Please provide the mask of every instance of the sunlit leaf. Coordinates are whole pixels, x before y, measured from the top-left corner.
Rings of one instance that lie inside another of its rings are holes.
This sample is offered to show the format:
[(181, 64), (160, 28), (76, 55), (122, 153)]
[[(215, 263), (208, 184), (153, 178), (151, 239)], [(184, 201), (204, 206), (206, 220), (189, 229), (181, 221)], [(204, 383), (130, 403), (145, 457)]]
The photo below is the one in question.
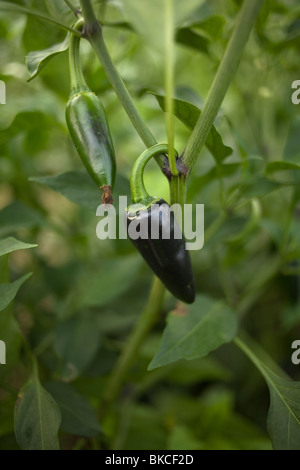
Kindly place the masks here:
[(30, 74), (28, 81), (30, 81), (36, 77), (52, 58), (58, 54), (63, 52), (67, 50), (69, 46), (70, 35), (68, 34), (64, 41), (58, 44), (56, 44), (44, 50), (38, 51), (33, 51), (29, 53), (26, 57), (26, 63), (28, 70)]
[(16, 251), (35, 247), (38, 245), (25, 243), (16, 239), (12, 237), (11, 237), (4, 239), (0, 240), (0, 256)]

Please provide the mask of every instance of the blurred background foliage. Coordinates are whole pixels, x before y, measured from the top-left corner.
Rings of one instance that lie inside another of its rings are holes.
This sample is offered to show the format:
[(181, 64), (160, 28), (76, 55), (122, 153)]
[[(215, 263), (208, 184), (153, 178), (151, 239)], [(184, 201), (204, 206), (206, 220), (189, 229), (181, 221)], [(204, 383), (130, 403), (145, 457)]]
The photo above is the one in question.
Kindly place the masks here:
[[(0, 314), (0, 338), (7, 342), (7, 366), (0, 366), (0, 449), (18, 449), (13, 427), (13, 415), (17, 392), (28, 378), (30, 365), (17, 327), (17, 323), (39, 363), (41, 381), (59, 405), (62, 415), (60, 442), (62, 448), (100, 448), (107, 445), (105, 435), (109, 435), (116, 449), (270, 449), (271, 444), (265, 428), (269, 401), (267, 387), (248, 359), (232, 344), (225, 345), (205, 358), (178, 362), (147, 373), (147, 366), (157, 351), (166, 313), (174, 307), (176, 301), (167, 293), (160, 322), (144, 344), (127, 379), (127, 384), (112, 415), (99, 425), (96, 414), (100, 396), (124, 341), (146, 302), (152, 275), (128, 240), (98, 240), (96, 236), (98, 192), (82, 169), (81, 163), (68, 135), (64, 114), (69, 92), (68, 52), (56, 55), (34, 80), (29, 82), (25, 58), (31, 52), (45, 49), (65, 40), (66, 31), (32, 17), (0, 12), (0, 78), (7, 86), (7, 104), (0, 107), (0, 238), (12, 236), (39, 247), (13, 252), (9, 259), (9, 279), (5, 267), (6, 257), (1, 258), (1, 282), (14, 281), (29, 271), (33, 273), (20, 290), (9, 315), (10, 306)], [(206, 148), (201, 153), (188, 183), (188, 202), (204, 204), (207, 240), (202, 250), (191, 252), (198, 292), (214, 299), (224, 299), (240, 316), (242, 326), (293, 379), (300, 380), (300, 367), (291, 363), (291, 342), (300, 338), (299, 263), (300, 250), (299, 189), (299, 108), (291, 103), (291, 83), (299, 78), (300, 7), (296, 0), (266, 0), (215, 124), (224, 142), (232, 151), (225, 161), (217, 163)], [(133, 0), (94, 1), (108, 48), (144, 119), (159, 142), (166, 142), (165, 116), (152, 92), (164, 94), (164, 59), (157, 47), (156, 27), (157, 1), (146, 11), (135, 11)], [(201, 108), (227, 44), (241, 1), (182, 1), (185, 6), (178, 10), (176, 45), (176, 96)], [(133, 162), (144, 148), (110, 86), (92, 48), (83, 40), (82, 59), (87, 83), (101, 98), (106, 110), (118, 163), (117, 195), (130, 195), (128, 179)], [(60, 0), (19, 0), (14, 3), (38, 9), (71, 25), (73, 21), (72, 11)], [(147, 167), (146, 184), (150, 191), (168, 199), (168, 184), (154, 163)], [(175, 147), (182, 153), (191, 131), (177, 119)]]

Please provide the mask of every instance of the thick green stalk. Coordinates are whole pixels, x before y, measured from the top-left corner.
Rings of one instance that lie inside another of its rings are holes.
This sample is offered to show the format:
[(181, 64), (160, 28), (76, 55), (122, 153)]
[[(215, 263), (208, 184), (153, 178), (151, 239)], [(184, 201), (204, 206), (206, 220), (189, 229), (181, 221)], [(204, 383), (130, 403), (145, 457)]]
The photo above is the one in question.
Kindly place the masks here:
[(179, 174), (176, 176), (172, 175), (169, 182), (170, 198), (170, 205), (180, 205), (181, 209), (182, 210), (175, 210), (174, 214), (183, 234), (184, 234), (184, 206), (186, 199), (186, 175)]
[(264, 0), (245, 0), (241, 10), (235, 27), (225, 53), (221, 62), (217, 73), (213, 82), (201, 114), (188, 142), (184, 152), (183, 161), (191, 173), (192, 168), (204, 145), (222, 103), (238, 65), (243, 51), (256, 18), (262, 5)]
[(136, 356), (140, 346), (153, 325), (157, 320), (161, 310), (165, 289), (163, 285), (158, 278), (154, 278), (153, 284), (147, 304), (145, 308), (139, 317), (128, 339), (111, 375), (104, 398), (101, 414), (106, 414), (110, 406), (116, 398), (119, 392), (125, 377), (130, 367)]
[(174, 149), (174, 115), (173, 111), (174, 79), (174, 21), (173, 0), (164, 0), (165, 4), (165, 77), (166, 99), (166, 125), (169, 147), (169, 164), (172, 175), (178, 175), (178, 172), (176, 164), (176, 159)]
[[(146, 125), (135, 105), (121, 77), (112, 60), (105, 44), (100, 24), (97, 20), (90, 0), (81, 0), (82, 12), (85, 22), (86, 28), (85, 32), (96, 53), (115, 92), (119, 99), (121, 104), (146, 147), (151, 147), (158, 143)], [(162, 158), (157, 157), (156, 160), (160, 167), (164, 167)]]

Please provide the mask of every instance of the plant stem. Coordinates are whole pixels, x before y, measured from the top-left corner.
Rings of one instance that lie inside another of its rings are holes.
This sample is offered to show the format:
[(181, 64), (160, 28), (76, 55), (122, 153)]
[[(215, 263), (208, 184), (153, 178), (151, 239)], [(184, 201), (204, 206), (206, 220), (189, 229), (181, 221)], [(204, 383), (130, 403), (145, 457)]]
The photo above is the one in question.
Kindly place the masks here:
[(64, 0), (64, 1), (66, 4), (72, 11), (76, 17), (78, 17), (80, 13), (80, 11), (73, 5), (71, 0)]
[[(83, 75), (82, 69), (80, 65), (80, 44), (81, 38), (73, 34), (71, 34), (70, 42), (69, 47), (69, 62), (70, 74), (71, 90), (71, 94), (79, 93), (81, 91), (85, 89), (88, 90), (88, 88)], [(79, 20), (74, 27), (77, 31), (81, 28), (83, 24), (83, 20)]]
[(136, 356), (140, 346), (149, 331), (157, 319), (161, 310), (165, 289), (163, 285), (158, 278), (155, 277), (148, 301), (145, 308), (139, 317), (130, 335), (118, 360), (110, 377), (110, 378), (101, 409), (102, 414), (106, 413), (112, 403), (116, 398), (119, 392), (127, 372)]
[(4, 11), (7, 12), (24, 14), (36, 17), (36, 18), (44, 20), (52, 23), (59, 26), (72, 32), (78, 36), (80, 36), (80, 33), (71, 27), (70, 27), (66, 24), (52, 17), (46, 15), (42, 13), (37, 10), (23, 7), (14, 3), (12, 3), (1, 1), (0, 4), (0, 11)]
[(182, 209), (183, 209), (185, 203), (186, 193), (186, 179), (185, 175), (179, 174), (177, 175), (179, 176), (172, 176), (171, 180), (170, 181), (170, 203), (171, 205), (176, 203), (181, 205)]
[(173, 106), (174, 84), (174, 21), (173, 0), (164, 0), (165, 4), (165, 77), (166, 99), (166, 124), (169, 148), (169, 164), (172, 175), (178, 175), (178, 171), (177, 169), (174, 148), (174, 125)]
[(162, 153), (168, 152), (169, 147), (165, 144), (158, 144), (146, 150), (136, 159), (131, 172), (130, 180), (130, 184), (132, 200), (135, 204), (140, 203), (144, 204), (151, 203), (158, 198), (149, 195), (144, 185), (144, 180), (143, 175), (145, 167), (149, 160), (157, 155), (164, 154)]
[[(85, 21), (86, 29), (86, 34), (98, 57), (112, 86), (122, 105), (132, 123), (147, 148), (154, 146), (157, 142), (155, 138), (144, 122), (131, 97), (122, 79), (111, 58), (106, 46), (103, 36), (101, 26), (97, 20), (90, 0), (81, 0), (82, 12)], [(156, 156), (156, 160), (160, 167), (164, 167), (163, 159)]]
[(183, 161), (188, 168), (190, 173), (192, 168), (204, 145), (222, 103), (236, 70), (253, 25), (264, 0), (244, 0), (237, 22), (218, 70), (213, 82), (201, 114), (193, 131), (188, 141), (186, 148), (184, 152)]
[(273, 372), (282, 377), (288, 378), (288, 376), (258, 344), (244, 332), (242, 332), (232, 341), (242, 350), (261, 373), (264, 378), (268, 381), (269, 379), (264, 368), (261, 364), (262, 362), (273, 371)]

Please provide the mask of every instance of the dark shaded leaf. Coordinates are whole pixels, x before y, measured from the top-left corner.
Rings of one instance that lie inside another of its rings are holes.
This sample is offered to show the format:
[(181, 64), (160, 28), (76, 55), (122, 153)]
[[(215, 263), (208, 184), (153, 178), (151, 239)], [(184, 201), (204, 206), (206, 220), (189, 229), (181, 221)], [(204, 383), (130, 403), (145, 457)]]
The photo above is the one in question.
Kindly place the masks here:
[[(178, 99), (174, 99), (174, 113), (177, 118), (190, 129), (193, 130), (197, 122), (201, 112), (199, 108), (193, 104), (183, 100)], [(213, 156), (215, 160), (219, 163), (232, 154), (233, 150), (229, 147), (224, 144), (221, 136), (218, 132), (214, 126), (213, 126), (209, 134), (205, 144)], [(164, 112), (165, 110), (165, 96), (151, 91), (148, 92), (153, 95), (154, 95), (157, 100), (159, 105)]]
[(61, 425), (61, 429), (65, 432), (80, 436), (89, 437), (96, 437), (101, 431), (96, 414), (89, 402), (84, 397), (74, 390), (73, 386), (60, 382), (49, 382), (44, 385), (46, 390), (52, 395), (60, 409), (62, 418)]
[(41, 385), (37, 377), (34, 377), (27, 382), (20, 391), (17, 403), (15, 409), (15, 431), (16, 439), (22, 450), (59, 450), (58, 436), (57, 435), (61, 420), (61, 414), (57, 404), (52, 397)]
[(4, 310), (16, 296), (18, 291), (20, 288), (24, 283), (32, 274), (33, 273), (28, 273), (17, 280), (9, 284), (0, 284), (0, 311)]

